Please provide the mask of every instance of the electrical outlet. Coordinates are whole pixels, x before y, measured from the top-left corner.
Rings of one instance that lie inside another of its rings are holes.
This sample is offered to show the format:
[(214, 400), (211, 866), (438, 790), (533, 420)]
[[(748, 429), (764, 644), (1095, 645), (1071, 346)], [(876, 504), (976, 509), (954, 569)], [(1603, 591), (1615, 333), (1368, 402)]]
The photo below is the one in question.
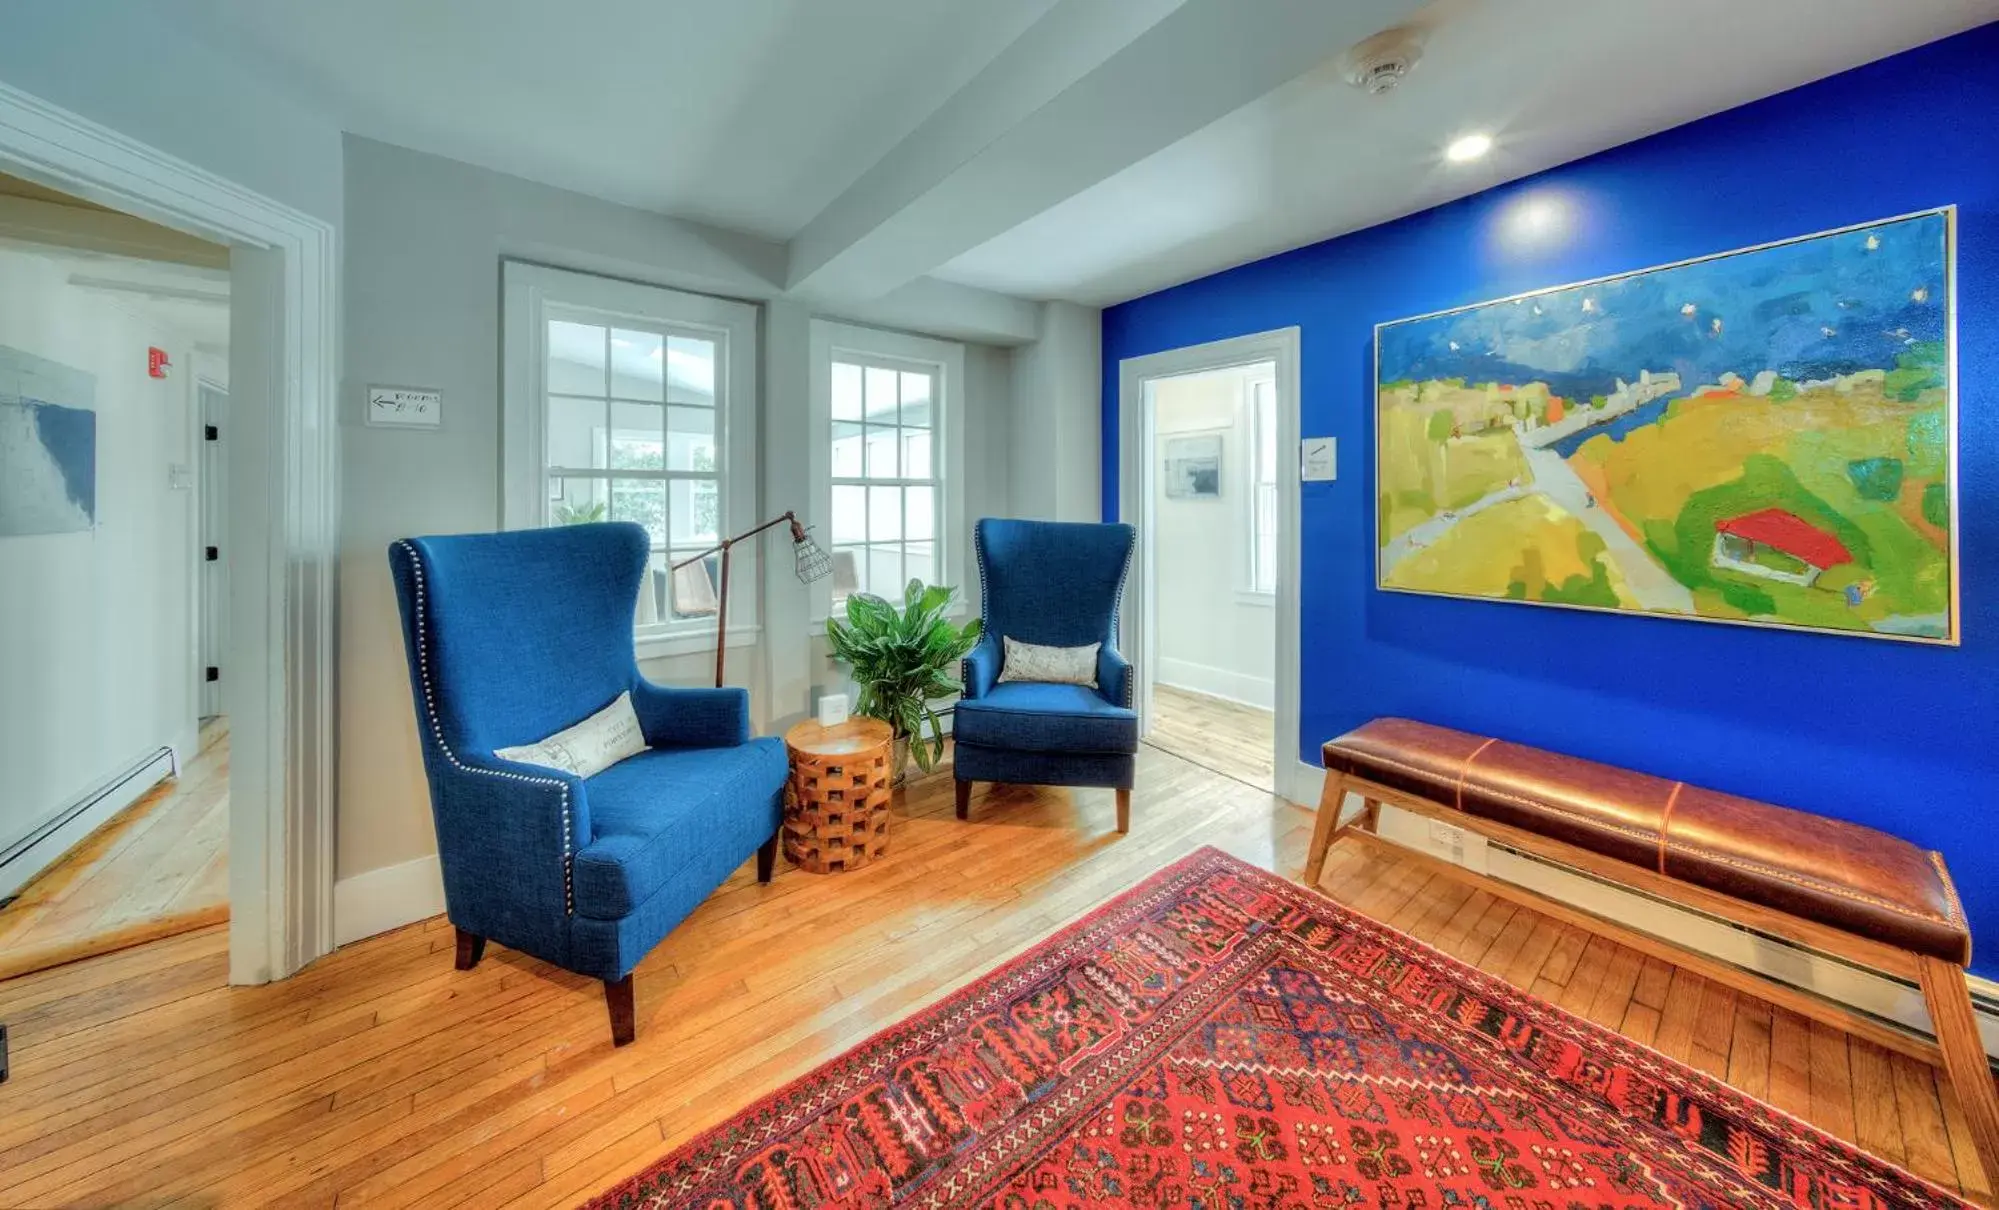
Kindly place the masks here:
[(1433, 854), (1473, 872), (1482, 874), (1487, 872), (1487, 839), (1482, 834), (1438, 820), (1428, 820), (1427, 842)]
[(1465, 830), (1433, 818), (1429, 823), (1429, 841), (1432, 846), (1455, 862), (1461, 857), (1464, 849)]

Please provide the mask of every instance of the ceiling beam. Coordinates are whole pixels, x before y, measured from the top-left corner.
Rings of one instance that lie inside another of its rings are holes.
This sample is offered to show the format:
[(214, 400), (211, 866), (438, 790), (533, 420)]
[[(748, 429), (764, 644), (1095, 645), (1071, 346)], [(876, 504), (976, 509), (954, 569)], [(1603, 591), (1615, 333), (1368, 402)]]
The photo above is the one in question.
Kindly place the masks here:
[(927, 276), (919, 277), (873, 299), (841, 301), (826, 300), (811, 304), (817, 312), (856, 323), (1004, 347), (1030, 343), (1039, 337), (1041, 305), (1021, 298)]
[(164, 261), (226, 272), (229, 267), (229, 249), (129, 215), (86, 205), (75, 206), (17, 196), (0, 196), (0, 237), (30, 243), (145, 260)]
[(167, 283), (153, 280), (73, 273), (67, 278), (70, 285), (81, 289), (113, 293), (129, 293), (160, 301), (181, 301), (227, 308), (230, 296), (227, 281), (207, 288)]
[(788, 285), (805, 296), (879, 297), (1170, 145), (1340, 54), (1352, 44), (1417, 12), (1416, 0), (1128, 0), (1063, 0), (802, 230), (790, 245)]

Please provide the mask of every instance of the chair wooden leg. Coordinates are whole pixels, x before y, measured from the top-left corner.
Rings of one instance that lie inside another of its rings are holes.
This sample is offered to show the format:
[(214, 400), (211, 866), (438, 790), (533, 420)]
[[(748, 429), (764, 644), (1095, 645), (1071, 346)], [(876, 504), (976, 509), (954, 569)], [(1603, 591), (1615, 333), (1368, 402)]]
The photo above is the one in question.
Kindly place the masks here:
[(1948, 1077), (1955, 1091), (1988, 1183), (1999, 1182), (1999, 1097), (1980, 1036), (1963, 968), (1938, 958), (1922, 957), (1918, 959), (1920, 981)]
[(625, 1046), (634, 1040), (636, 1027), (634, 992), (634, 976), (630, 974), (619, 980), (604, 980), (604, 989), (611, 1025), (614, 1046)]
[(757, 850), (757, 881), (766, 885), (772, 881), (781, 833), (781, 830)]
[(472, 969), (481, 960), (486, 942), (484, 937), (473, 934), (459, 927), (456, 931), (456, 969), (463, 971)]
[(1117, 788), (1116, 793), (1117, 823), (1117, 831), (1121, 834), (1128, 833), (1130, 816), (1131, 788)]
[(960, 820), (967, 820), (969, 816), (969, 809), (970, 797), (973, 783), (965, 780), (955, 780), (955, 801), (956, 817)]
[(1302, 881), (1316, 888), (1322, 875), (1327, 853), (1335, 837), (1339, 818), (1345, 795), (1345, 776), (1330, 769), (1326, 775)]

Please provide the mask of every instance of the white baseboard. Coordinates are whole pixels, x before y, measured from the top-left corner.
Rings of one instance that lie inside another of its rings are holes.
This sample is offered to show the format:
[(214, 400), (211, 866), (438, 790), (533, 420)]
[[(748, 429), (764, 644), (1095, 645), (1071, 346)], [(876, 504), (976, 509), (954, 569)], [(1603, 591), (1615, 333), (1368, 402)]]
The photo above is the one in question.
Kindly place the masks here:
[[(1920, 991), (1912, 985), (1645, 896), (1501, 847), (1467, 843), (1461, 853), (1431, 840), (1428, 819), (1384, 805), (1378, 828), (1379, 838), (1526, 888), (1572, 906), (1895, 1023), (1925, 1035), (1932, 1032)], [(1973, 975), (1969, 980), (1987, 1055), (1999, 1059), (1999, 983)], [(1289, 795), (1295, 802), (1316, 803), (1324, 782), (1323, 769), (1300, 762), (1292, 778), (1294, 790), (1311, 792), (1306, 796)], [(1359, 797), (1348, 794), (1345, 809), (1360, 810)]]
[(0, 899), (14, 894), (115, 815), (129, 807), (171, 775), (177, 766), (172, 752), (162, 749), (140, 760), (49, 814), (23, 836), (33, 836), (51, 820), (62, 816), (84, 801), (89, 804), (54, 828), (19, 848), (11, 837), (0, 844)]
[(439, 860), (435, 854), (337, 880), (333, 888), (335, 945), (343, 945), (441, 914), (446, 908)]
[(1179, 659), (1157, 657), (1154, 678), (1156, 684), (1169, 685), (1267, 710), (1274, 709), (1274, 682), (1271, 678), (1259, 677)]

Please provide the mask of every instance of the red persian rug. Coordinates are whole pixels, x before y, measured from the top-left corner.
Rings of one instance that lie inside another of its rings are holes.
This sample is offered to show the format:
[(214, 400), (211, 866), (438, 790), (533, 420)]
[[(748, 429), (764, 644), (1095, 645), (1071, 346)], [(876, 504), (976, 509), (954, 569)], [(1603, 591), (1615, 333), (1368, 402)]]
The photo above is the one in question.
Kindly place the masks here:
[(591, 1204), (598, 1207), (1047, 1207), (1141, 1206), (1553, 1210), (1930, 1207), (1964, 1204), (1951, 1195), (1640, 1045), (1587, 1023), (1293, 883), (1204, 848), (930, 1009), (892, 1027), (727, 1121)]

